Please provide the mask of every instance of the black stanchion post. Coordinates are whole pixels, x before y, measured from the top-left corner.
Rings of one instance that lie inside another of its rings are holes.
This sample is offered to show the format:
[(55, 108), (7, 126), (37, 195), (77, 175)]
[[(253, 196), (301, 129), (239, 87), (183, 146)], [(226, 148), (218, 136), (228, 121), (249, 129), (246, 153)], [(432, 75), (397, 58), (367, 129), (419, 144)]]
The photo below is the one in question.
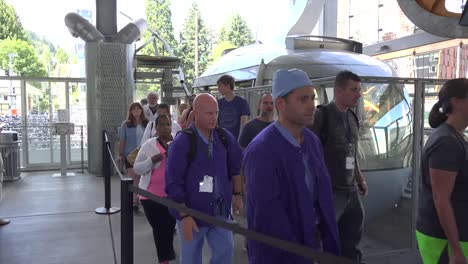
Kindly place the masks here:
[(110, 180), (111, 172), (111, 157), (109, 152), (109, 148), (110, 144), (107, 136), (107, 132), (104, 129), (103, 132), (102, 167), (102, 174), (104, 179), (105, 195), (105, 207), (101, 207), (94, 210), (98, 214), (113, 214), (119, 212), (120, 208), (115, 207), (111, 207), (111, 184)]
[(130, 188), (133, 184), (133, 179), (127, 178), (121, 180), (121, 206), (122, 210), (121, 215), (121, 264), (133, 264), (133, 211), (132, 207), (133, 201), (133, 194), (130, 190)]

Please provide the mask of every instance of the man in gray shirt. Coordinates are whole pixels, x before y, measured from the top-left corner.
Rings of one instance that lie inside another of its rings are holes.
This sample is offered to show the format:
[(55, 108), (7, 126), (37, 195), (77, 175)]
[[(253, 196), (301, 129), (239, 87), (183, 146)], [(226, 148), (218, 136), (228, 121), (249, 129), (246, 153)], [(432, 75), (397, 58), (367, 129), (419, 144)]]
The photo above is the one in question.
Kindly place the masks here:
[[(256, 136), (265, 128), (270, 125), (273, 121), (274, 110), (274, 106), (272, 96), (270, 92), (264, 92), (260, 97), (258, 104), (258, 116), (246, 123), (241, 132), (239, 138), (238, 142), (242, 149), (245, 149)], [(246, 193), (245, 188), (245, 176), (241, 170), (243, 190), (244, 194)], [(247, 251), (247, 239), (244, 240), (243, 250)], [(245, 224), (245, 219), (239, 220), (241, 223)]]
[(334, 100), (327, 105), (319, 106), (315, 112), (314, 121), (313, 125), (311, 129), (321, 139), (324, 150), (325, 161), (331, 178), (334, 195), (335, 208), (341, 243), (342, 255), (359, 263), (362, 254), (357, 247), (361, 239), (364, 222), (364, 212), (361, 200), (360, 195), (367, 195), (368, 190), (366, 182), (359, 168), (356, 157), (359, 134), (359, 122), (357, 116), (350, 108), (355, 107), (361, 95), (360, 80), (359, 76), (349, 71), (342, 71), (336, 77), (334, 87)]
[(244, 126), (242, 130), (238, 141), (240, 145), (243, 149), (246, 148), (249, 143), (265, 128), (273, 122), (273, 110), (274, 110), (272, 97), (270, 93), (266, 92), (261, 95), (258, 105), (258, 116), (250, 121)]

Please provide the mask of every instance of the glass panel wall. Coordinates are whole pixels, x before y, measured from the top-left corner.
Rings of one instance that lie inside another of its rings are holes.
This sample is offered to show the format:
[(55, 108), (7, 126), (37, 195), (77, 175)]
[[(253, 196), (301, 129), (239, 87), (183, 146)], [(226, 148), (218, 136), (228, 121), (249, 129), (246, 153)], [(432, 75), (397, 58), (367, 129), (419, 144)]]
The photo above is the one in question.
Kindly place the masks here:
[(35, 164), (51, 164), (53, 157), (52, 148), (54, 141), (52, 135), (51, 119), (52, 107), (52, 102), (50, 94), (52, 84), (49, 82), (35, 82), (26, 81), (26, 120), (27, 124), (25, 125), (28, 148), (27, 150), (28, 162), (24, 165)]
[(17, 131), (20, 142), (21, 162), (21, 167), (29, 169), (50, 168), (58, 167), (60, 160), (60, 145), (59, 136), (53, 134), (53, 124), (58, 121), (58, 109), (67, 109), (69, 121), (75, 124), (75, 134), (68, 137), (66, 143), (68, 151), (67, 157), (70, 165), (80, 163), (87, 160), (86, 97), (86, 85), (84, 79), (47, 78), (0, 77), (0, 122), (6, 124), (6, 129)]
[(86, 84), (77, 82), (68, 82), (69, 104), (70, 122), (74, 124), (75, 129), (75, 133), (70, 136), (69, 143), (69, 159), (71, 163), (77, 163), (81, 162), (82, 156), (82, 152), (81, 148), (83, 147), (83, 159), (87, 160), (87, 124), (86, 99)]
[[(17, 80), (0, 80), (0, 123), (4, 126), (3, 130), (10, 130), (18, 132), (18, 140), (20, 140), (20, 153), (22, 153), (24, 146), (24, 139), (22, 125), (23, 127), (22, 118), (22, 111), (21, 106), (22, 96), (21, 85), (21, 81)], [(20, 162), (21, 166), (25, 163), (24, 159), (22, 155), (20, 155)]]

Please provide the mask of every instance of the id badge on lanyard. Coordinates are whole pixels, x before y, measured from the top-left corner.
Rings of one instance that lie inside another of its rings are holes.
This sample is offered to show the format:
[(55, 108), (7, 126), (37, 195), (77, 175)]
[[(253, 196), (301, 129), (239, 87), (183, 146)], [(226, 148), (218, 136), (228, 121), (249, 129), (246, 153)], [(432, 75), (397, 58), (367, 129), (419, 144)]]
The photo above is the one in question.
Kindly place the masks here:
[(204, 181), (200, 182), (199, 192), (213, 193), (213, 177), (209, 176), (210, 175), (205, 175), (203, 180)]
[(348, 117), (348, 113), (346, 113), (345, 118), (343, 121), (344, 126), (345, 130), (345, 134), (347, 142), (346, 147), (346, 153), (345, 168), (348, 170), (354, 170), (355, 168), (355, 159), (354, 146), (351, 141), (351, 129)]
[(348, 143), (347, 146), (346, 159), (345, 164), (346, 162), (345, 167), (346, 169), (353, 170), (355, 169), (355, 162), (354, 147), (352, 143)]
[[(199, 192), (213, 193), (214, 185), (213, 183), (214, 181), (213, 177), (208, 175), (205, 175), (202, 182), (199, 183), (200, 187), (199, 188)], [(208, 140), (208, 144), (207, 157), (210, 162), (212, 154), (213, 148), (213, 135), (212, 133), (210, 137)]]

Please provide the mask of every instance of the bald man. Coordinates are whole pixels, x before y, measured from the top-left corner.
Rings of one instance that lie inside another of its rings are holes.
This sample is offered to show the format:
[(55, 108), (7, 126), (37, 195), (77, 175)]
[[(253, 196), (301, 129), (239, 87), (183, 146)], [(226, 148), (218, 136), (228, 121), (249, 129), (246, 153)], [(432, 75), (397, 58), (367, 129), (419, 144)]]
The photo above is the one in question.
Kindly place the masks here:
[[(171, 144), (168, 154), (166, 168), (165, 191), (172, 200), (184, 204), (188, 207), (222, 219), (229, 220), (232, 202), (234, 212), (238, 212), (242, 207), (240, 169), (241, 149), (233, 135), (225, 129), (216, 127), (218, 115), (218, 103), (212, 95), (204, 93), (197, 96), (193, 103), (193, 111), (195, 118), (194, 124), (178, 135)], [(233, 235), (230, 231), (210, 225), (183, 213), (172, 212), (177, 221), (178, 229), (181, 236), (181, 250), (180, 263), (202, 263), (202, 249), (205, 237), (211, 249), (211, 263), (231, 263), (233, 254)]]

